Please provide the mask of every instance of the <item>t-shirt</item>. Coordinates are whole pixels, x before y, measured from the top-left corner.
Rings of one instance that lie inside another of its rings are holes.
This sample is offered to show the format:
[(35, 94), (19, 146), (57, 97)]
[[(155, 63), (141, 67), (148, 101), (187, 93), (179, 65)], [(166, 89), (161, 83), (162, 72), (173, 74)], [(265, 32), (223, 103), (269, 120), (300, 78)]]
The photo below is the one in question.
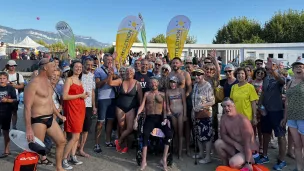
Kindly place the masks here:
[(139, 82), (142, 88), (143, 93), (144, 95), (146, 91), (147, 93), (150, 89), (150, 77), (154, 76), (153, 75), (151, 72), (147, 72), (147, 74), (143, 74), (139, 72), (136, 72), (134, 78), (135, 79)]
[(0, 56), (6, 56), (6, 46), (4, 45), (2, 46), (0, 46)]
[(83, 86), (85, 92), (89, 92), (89, 97), (85, 99), (86, 108), (87, 107), (92, 107), (92, 90), (94, 90), (96, 86), (94, 78), (94, 74), (93, 74), (90, 72), (87, 74), (82, 73), (82, 77), (81, 79)]
[[(224, 93), (224, 97), (230, 97), (231, 90), (232, 86), (238, 83), (238, 82), (237, 78), (232, 84), (228, 84), (228, 82), (226, 78), (225, 80), (223, 80), (224, 81), (223, 85), (220, 86), (223, 86)], [(222, 81), (221, 79), (220, 83), (221, 85)]]
[[(116, 87), (112, 87), (107, 84), (104, 85), (100, 88), (98, 88), (98, 97), (99, 101), (101, 99), (111, 99), (115, 98), (115, 92), (114, 88)], [(107, 70), (104, 66), (100, 66), (102, 67), (96, 69), (94, 75), (95, 81), (97, 77), (98, 78), (101, 80), (101, 81), (106, 79), (108, 77)], [(115, 75), (116, 74), (118, 74), (117, 71), (116, 67), (114, 70)], [(105, 69), (102, 69), (103, 68)]]
[[(283, 109), (282, 90), (283, 90), (284, 84), (282, 84), (275, 79), (275, 78), (268, 76), (263, 80), (263, 88), (262, 86), (263, 94), (263, 101), (262, 103), (267, 111), (271, 111), (271, 112), (284, 110)], [(283, 77), (281, 78), (285, 80), (285, 78)]]
[(0, 115), (4, 115), (5, 114), (10, 113), (12, 105), (11, 103), (5, 103), (1, 102), (2, 98), (7, 97), (5, 98), (14, 99), (18, 98), (16, 96), (16, 92), (14, 88), (12, 86), (8, 85), (4, 87), (0, 86)]
[[(196, 83), (193, 88), (192, 95), (192, 102), (193, 108), (200, 109), (202, 109), (202, 105), (208, 102), (210, 102), (214, 100), (215, 99), (214, 95), (214, 91), (210, 83), (206, 81), (204, 85), (199, 85)], [(209, 109), (210, 113), (212, 111), (212, 107), (210, 105)]]
[[(9, 74), (9, 82), (13, 82), (12, 83), (17, 85), (17, 84), (19, 80), (19, 84), (24, 83), (24, 79), (22, 75), (20, 73), (19, 75), (19, 79), (17, 82), (17, 73), (13, 73), (15, 74)], [(16, 90), (17, 98), (17, 100), (19, 100), (18, 93), (18, 89), (14, 89)]]
[(254, 101), (258, 100), (258, 96), (253, 85), (246, 83), (246, 84), (240, 87), (239, 86), (238, 84), (233, 85), (231, 90), (230, 99), (231, 97), (234, 101), (236, 108), (237, 112), (244, 115), (250, 120), (253, 118), (251, 102)]

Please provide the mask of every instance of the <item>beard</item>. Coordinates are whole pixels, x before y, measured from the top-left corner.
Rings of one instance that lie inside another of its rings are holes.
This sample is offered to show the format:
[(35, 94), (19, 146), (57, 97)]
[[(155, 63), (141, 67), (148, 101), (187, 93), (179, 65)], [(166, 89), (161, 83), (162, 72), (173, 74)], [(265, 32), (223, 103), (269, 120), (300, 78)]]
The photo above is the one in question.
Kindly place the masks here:
[(152, 86), (151, 89), (153, 90), (157, 90), (158, 87), (156, 86)]
[(181, 68), (177, 66), (173, 67), (174, 72), (175, 71), (177, 71)]

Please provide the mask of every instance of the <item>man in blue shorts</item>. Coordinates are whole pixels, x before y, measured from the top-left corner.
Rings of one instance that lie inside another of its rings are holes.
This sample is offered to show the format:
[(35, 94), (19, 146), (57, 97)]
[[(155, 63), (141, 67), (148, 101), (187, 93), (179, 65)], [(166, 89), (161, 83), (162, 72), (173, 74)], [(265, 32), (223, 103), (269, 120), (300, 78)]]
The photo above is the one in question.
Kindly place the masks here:
[[(102, 129), (103, 124), (106, 120), (107, 121), (106, 128), (106, 141), (105, 143), (106, 147), (114, 147), (114, 143), (112, 142), (111, 141), (111, 135), (114, 121), (115, 117), (115, 87), (112, 87), (107, 84), (108, 80), (108, 76), (109, 68), (111, 68), (115, 65), (113, 63), (114, 57), (110, 54), (104, 54), (103, 59), (104, 65), (97, 69), (96, 68), (95, 75), (96, 88), (98, 89), (98, 120), (96, 124), (95, 131), (95, 141), (94, 152), (98, 153), (102, 152), (101, 148), (100, 147), (100, 137)], [(115, 67), (114, 72), (116, 76), (117, 74), (117, 70)]]

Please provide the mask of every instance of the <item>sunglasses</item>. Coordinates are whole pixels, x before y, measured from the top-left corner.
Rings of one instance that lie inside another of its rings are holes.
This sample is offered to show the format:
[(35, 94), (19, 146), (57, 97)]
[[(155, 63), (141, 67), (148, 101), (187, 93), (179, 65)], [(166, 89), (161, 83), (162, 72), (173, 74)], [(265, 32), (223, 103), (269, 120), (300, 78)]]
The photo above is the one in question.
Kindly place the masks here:
[(161, 64), (155, 63), (155, 66), (161, 66)]
[(191, 62), (186, 62), (186, 64), (194, 64)]
[(9, 65), (9, 67), (16, 67), (18, 65)]
[(223, 71), (226, 73), (230, 73), (234, 70), (226, 70), (228, 71)]
[(255, 74), (260, 75), (258, 74), (264, 75), (264, 72), (260, 71), (259, 71)]
[(163, 71), (170, 71), (166, 68), (162, 68)]
[(256, 63), (256, 65), (263, 65), (263, 63)]
[(44, 63), (40, 63), (39, 66), (45, 65), (49, 63), (54, 61), (55, 60), (51, 57), (50, 59), (49, 57), (49, 61)]
[(204, 64), (211, 64), (213, 62), (204, 62)]
[(178, 83), (175, 81), (171, 80), (168, 82), (173, 83)]
[(214, 70), (214, 68), (205, 68), (205, 70), (210, 71)]
[(204, 73), (192, 73), (192, 76), (200, 76), (204, 75)]
[(251, 70), (246, 70), (247, 72), (251, 72)]

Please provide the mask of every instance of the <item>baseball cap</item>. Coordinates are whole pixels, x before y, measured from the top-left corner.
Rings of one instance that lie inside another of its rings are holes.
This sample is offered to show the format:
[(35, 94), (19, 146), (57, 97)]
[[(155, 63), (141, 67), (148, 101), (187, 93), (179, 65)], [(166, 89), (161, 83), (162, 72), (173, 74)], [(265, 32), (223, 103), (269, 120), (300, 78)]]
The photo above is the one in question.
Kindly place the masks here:
[(170, 81), (172, 81), (176, 83), (178, 82), (178, 78), (176, 76), (172, 76), (170, 79)]
[(63, 68), (63, 72), (66, 72), (70, 70), (70, 67), (68, 66), (64, 66)]
[(255, 63), (258, 62), (263, 62), (263, 60), (261, 59), (257, 59), (256, 58)]
[(7, 63), (7, 65), (12, 66), (17, 66), (16, 61), (13, 60), (9, 60)]
[(300, 64), (304, 65), (304, 58), (302, 59), (297, 61), (292, 64), (292, 66), (299, 64)]
[(194, 69), (192, 73), (194, 73), (195, 72), (204, 74), (205, 72), (201, 69), (195, 69), (195, 71)]

